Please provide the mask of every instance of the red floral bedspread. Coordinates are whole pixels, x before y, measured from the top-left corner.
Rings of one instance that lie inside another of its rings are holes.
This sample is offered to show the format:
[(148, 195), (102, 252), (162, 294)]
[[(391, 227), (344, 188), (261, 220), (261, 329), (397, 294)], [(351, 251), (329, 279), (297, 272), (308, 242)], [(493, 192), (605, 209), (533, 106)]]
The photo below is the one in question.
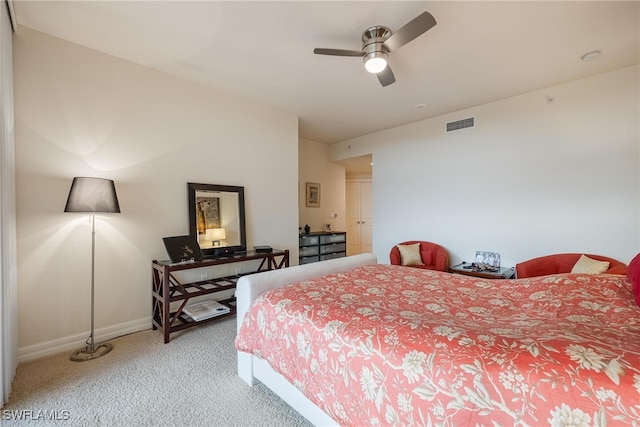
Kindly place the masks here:
[(253, 304), (236, 339), (236, 348), (263, 358), (340, 424), (356, 426), (396, 425), (467, 425), (575, 426), (638, 425), (640, 421), (640, 309), (633, 301), (630, 284), (624, 276), (570, 274), (513, 280), (490, 280), (397, 266), (375, 265), (279, 288), (263, 294)]

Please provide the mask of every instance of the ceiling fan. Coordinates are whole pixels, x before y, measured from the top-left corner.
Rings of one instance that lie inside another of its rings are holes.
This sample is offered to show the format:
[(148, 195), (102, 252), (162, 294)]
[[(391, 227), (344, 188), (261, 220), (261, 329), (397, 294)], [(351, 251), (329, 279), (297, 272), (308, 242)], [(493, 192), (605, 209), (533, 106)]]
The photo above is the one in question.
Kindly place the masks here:
[(371, 73), (375, 73), (383, 87), (391, 84), (395, 82), (395, 78), (393, 73), (387, 63), (388, 54), (413, 40), (427, 31), (436, 25), (436, 19), (428, 12), (424, 12), (412, 20), (395, 32), (384, 26), (373, 26), (365, 30), (362, 34), (362, 47), (359, 51), (353, 50), (315, 48), (313, 53), (322, 55), (343, 56), (362, 57), (367, 71)]

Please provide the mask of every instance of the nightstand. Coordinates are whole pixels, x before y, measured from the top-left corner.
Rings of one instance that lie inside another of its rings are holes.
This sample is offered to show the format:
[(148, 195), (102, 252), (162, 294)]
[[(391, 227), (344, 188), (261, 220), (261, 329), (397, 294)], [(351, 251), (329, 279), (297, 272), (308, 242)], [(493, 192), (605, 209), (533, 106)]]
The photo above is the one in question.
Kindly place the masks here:
[(515, 267), (508, 268), (500, 267), (499, 271), (495, 272), (485, 271), (480, 271), (474, 268), (472, 268), (470, 263), (463, 262), (449, 268), (449, 272), (460, 274), (476, 277), (484, 278), (489, 279), (511, 279), (515, 278)]

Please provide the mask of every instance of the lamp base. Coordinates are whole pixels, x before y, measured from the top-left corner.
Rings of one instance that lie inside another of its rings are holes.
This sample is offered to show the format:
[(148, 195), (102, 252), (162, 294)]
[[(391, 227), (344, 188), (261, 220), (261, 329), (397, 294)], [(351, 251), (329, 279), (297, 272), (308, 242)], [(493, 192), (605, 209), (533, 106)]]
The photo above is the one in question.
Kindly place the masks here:
[(101, 343), (94, 346), (93, 350), (90, 345), (83, 348), (75, 351), (70, 355), (70, 360), (80, 362), (95, 359), (103, 356), (110, 352), (113, 348), (112, 344), (108, 343)]

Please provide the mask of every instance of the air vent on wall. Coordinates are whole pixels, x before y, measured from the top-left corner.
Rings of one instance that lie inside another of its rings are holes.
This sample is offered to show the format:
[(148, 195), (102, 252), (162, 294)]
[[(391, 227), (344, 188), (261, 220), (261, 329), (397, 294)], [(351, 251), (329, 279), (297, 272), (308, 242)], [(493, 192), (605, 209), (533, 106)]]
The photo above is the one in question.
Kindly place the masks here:
[(475, 124), (474, 117), (470, 117), (472, 118), (468, 118), (452, 122), (447, 123), (446, 126), (446, 131), (449, 132), (463, 129), (468, 128), (472, 128)]

